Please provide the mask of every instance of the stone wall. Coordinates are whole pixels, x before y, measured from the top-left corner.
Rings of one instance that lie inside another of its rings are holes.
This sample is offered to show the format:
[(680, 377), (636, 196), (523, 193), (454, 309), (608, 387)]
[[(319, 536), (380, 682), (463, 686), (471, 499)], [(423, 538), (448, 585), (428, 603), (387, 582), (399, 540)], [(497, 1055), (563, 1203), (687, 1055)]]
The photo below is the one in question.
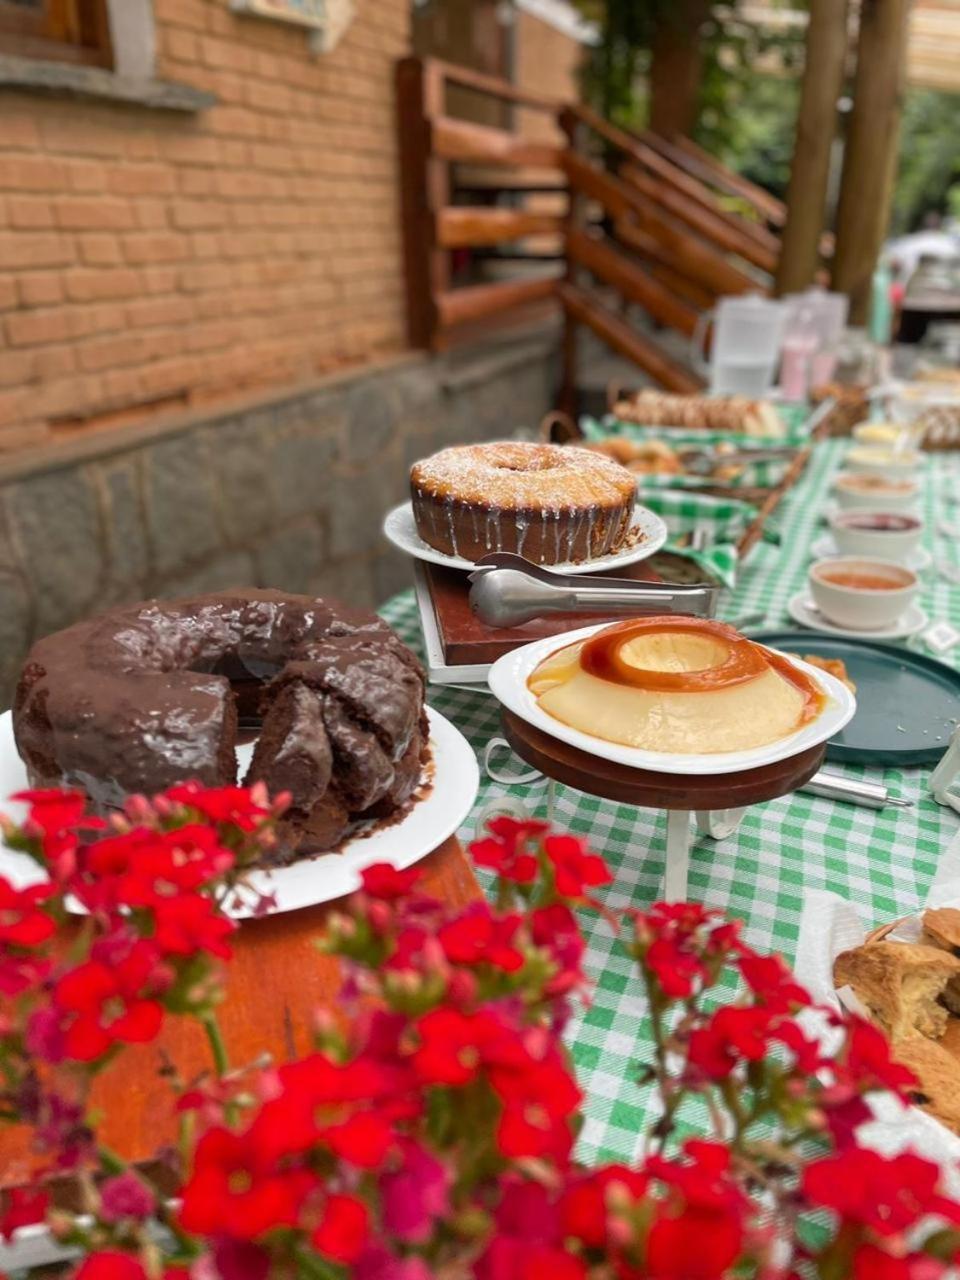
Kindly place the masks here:
[(335, 596), (354, 604), (372, 606), (410, 582), (410, 562), (387, 546), (380, 529), (383, 514), (404, 497), (410, 463), (448, 444), (512, 435), (519, 426), (533, 429), (552, 402), (555, 386), (555, 333), (549, 331), (438, 358), (411, 353), (362, 372), (333, 375), (294, 392), (104, 432), (0, 461), (0, 697), (6, 706), (23, 657), (34, 639), (113, 603), (243, 585), (259, 585)]

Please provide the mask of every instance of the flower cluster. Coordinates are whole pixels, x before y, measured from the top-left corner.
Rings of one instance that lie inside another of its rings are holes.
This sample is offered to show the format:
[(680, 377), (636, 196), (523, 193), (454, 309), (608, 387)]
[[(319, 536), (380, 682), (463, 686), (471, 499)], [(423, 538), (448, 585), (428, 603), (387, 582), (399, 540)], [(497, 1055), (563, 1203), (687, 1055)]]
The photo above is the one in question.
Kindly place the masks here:
[[(616, 919), (595, 896), (612, 879), (604, 862), (577, 837), (501, 817), (471, 849), (477, 863), (497, 874), (496, 902), (454, 910), (420, 892), (418, 871), (368, 867), (361, 891), (328, 919), (321, 945), (344, 970), (340, 1018), (317, 1014), (312, 1052), (296, 1060), (231, 1068), (213, 1013), (236, 925), (223, 910), (251, 864), (269, 848), (282, 805), (257, 792), (184, 786), (131, 806), (109, 823), (87, 819), (82, 796), (60, 791), (26, 793), (29, 820), (5, 831), (8, 844), (34, 857), (44, 879), (21, 889), (0, 880), (0, 1061), (4, 1117), (30, 1125), (48, 1174), (69, 1169), (82, 1189), (83, 1218), (50, 1205), (44, 1178), (7, 1194), (0, 1220), (4, 1237), (45, 1218), (57, 1238), (81, 1252), (78, 1280), (264, 1280), (272, 1274), (322, 1280), (429, 1280), (433, 1276), (498, 1280), (722, 1280), (726, 1277), (936, 1280), (960, 1260), (960, 1207), (941, 1191), (937, 1168), (916, 1154), (882, 1155), (857, 1142), (876, 1090), (908, 1098), (912, 1080), (874, 1026), (821, 1013), (822, 1035), (808, 1027), (810, 999), (781, 959), (753, 952), (736, 924), (696, 904), (662, 904)], [(562, 1037), (565, 1026), (589, 992), (577, 910), (593, 911), (614, 930), (646, 996), (653, 1045), (639, 1082), (657, 1119), (634, 1163), (585, 1168), (575, 1158), (583, 1099)], [(94, 1075), (127, 1045), (154, 1040), (167, 1016), (195, 1016), (210, 1039), (210, 1071), (183, 1082), (172, 1063), (164, 1074), (178, 1094), (177, 1196), (99, 1145), (87, 1095)], [(691, 1117), (710, 1117), (711, 1132), (691, 1138)]]

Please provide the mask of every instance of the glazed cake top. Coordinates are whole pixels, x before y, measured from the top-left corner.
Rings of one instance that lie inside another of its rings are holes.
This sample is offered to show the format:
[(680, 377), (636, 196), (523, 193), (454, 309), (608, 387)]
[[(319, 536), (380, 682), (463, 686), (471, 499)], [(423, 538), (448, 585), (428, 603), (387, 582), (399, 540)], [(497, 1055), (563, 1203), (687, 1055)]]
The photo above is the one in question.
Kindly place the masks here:
[(636, 488), (636, 478), (618, 462), (601, 454), (579, 448), (524, 442), (496, 442), (447, 448), (413, 466), (410, 482), (415, 496), (426, 496), (505, 510), (518, 509), (580, 510), (602, 507), (617, 507), (633, 500)]

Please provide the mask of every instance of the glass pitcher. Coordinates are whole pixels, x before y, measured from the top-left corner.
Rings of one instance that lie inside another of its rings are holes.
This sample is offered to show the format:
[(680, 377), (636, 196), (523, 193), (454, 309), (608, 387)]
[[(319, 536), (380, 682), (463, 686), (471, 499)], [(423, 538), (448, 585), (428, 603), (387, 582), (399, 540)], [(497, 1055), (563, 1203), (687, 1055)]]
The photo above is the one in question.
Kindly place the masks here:
[[(709, 393), (720, 395), (739, 394), (758, 399), (768, 393), (772, 385), (777, 366), (788, 310), (784, 302), (767, 299), (758, 294), (719, 298), (715, 308), (700, 315), (691, 340), (692, 362), (704, 376), (709, 376)], [(713, 336), (709, 364), (704, 359), (703, 340), (711, 318), (713, 322)]]

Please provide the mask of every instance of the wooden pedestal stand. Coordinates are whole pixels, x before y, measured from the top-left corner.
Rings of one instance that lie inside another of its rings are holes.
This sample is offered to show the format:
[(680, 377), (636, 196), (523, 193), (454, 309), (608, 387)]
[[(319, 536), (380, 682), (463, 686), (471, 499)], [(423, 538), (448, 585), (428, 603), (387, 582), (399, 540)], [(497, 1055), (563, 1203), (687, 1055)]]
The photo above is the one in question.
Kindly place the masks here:
[(698, 830), (717, 840), (735, 832), (747, 806), (785, 795), (807, 782), (821, 767), (827, 744), (818, 745), (790, 758), (747, 771), (709, 775), (683, 775), (640, 770), (609, 761), (573, 747), (537, 729), (506, 709), (500, 710), (505, 739), (516, 754), (547, 777), (588, 793), (639, 807), (667, 810), (667, 842), (664, 887), (665, 901), (681, 901), (686, 898), (692, 832), (690, 818), (695, 815)]

